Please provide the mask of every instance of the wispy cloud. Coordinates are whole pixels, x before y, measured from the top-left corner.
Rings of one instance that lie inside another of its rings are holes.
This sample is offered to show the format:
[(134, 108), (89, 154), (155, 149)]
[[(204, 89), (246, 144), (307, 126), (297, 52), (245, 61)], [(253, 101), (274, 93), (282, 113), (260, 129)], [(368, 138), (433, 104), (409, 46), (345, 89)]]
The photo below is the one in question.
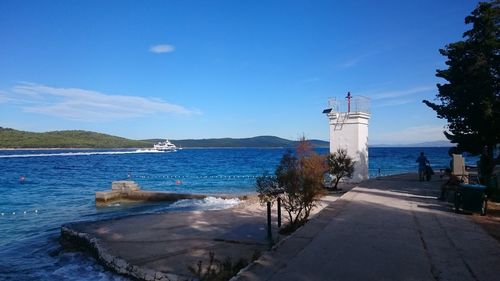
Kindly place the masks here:
[(353, 57), (346, 59), (343, 61), (342, 61), (336, 65), (337, 67), (342, 69), (351, 68), (356, 66), (365, 60), (365, 59), (378, 53), (377, 51), (373, 51), (371, 52), (370, 52)]
[(442, 126), (430, 125), (423, 125), (421, 126), (409, 127), (404, 129), (392, 132), (384, 133), (373, 136), (373, 141), (369, 141), (377, 144), (407, 144), (423, 142), (441, 140), (447, 140), (442, 132), (446, 129)]
[(308, 77), (310, 78), (306, 78), (298, 81), (297, 82), (296, 84), (301, 85), (313, 83), (317, 82), (321, 80), (319, 77)]
[(173, 45), (167, 44), (158, 44), (160, 45), (155, 45), (150, 48), (150, 52), (157, 53), (169, 53), (175, 51), (175, 47)]
[(3, 103), (7, 102), (11, 100), (7, 95), (6, 93), (0, 91), (0, 103)]
[(201, 114), (196, 110), (191, 110), (179, 105), (168, 103), (160, 99), (136, 96), (112, 95), (89, 90), (74, 88), (60, 88), (31, 83), (20, 83), (12, 88), (8, 95), (11, 96), (10, 100), (26, 112), (31, 112), (54, 116), (67, 119), (93, 121), (103, 121), (144, 116), (158, 113), (178, 115), (186, 115)]
[(422, 96), (420, 94), (431, 91), (436, 87), (428, 86), (418, 86), (399, 90), (379, 90), (356, 93), (360, 95), (369, 97), (373, 100), (372, 107), (383, 107), (394, 106), (412, 103), (416, 102), (420, 102)]
[(340, 68), (350, 68), (355, 66), (359, 64), (366, 56), (361, 56), (353, 58), (352, 58), (348, 60), (342, 62), (337, 65)]
[(418, 86), (420, 87), (415, 87), (407, 89), (392, 91), (381, 91), (376, 93), (368, 94), (370, 95), (372, 99), (387, 99), (398, 98), (415, 94), (429, 91), (433, 89), (434, 89), (434, 87), (428, 86)]
[(398, 106), (406, 104), (412, 103), (416, 100), (410, 99), (393, 99), (395, 100), (378, 101), (373, 103), (372, 107), (375, 108), (381, 107)]

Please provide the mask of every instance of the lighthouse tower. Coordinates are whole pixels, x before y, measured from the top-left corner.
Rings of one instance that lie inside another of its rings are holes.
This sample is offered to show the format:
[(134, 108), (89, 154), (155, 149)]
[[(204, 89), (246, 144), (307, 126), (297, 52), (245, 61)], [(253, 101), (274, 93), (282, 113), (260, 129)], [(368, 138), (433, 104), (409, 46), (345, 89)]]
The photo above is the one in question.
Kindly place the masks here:
[(368, 126), (370, 115), (370, 102), (369, 98), (360, 96), (352, 96), (349, 91), (346, 98), (341, 100), (333, 98), (330, 98), (328, 102), (328, 108), (322, 112), (327, 115), (329, 120), (330, 134), (330, 153), (336, 152), (339, 148), (347, 150), (347, 155), (351, 157), (355, 162), (353, 177), (348, 182), (359, 182), (368, 179)]

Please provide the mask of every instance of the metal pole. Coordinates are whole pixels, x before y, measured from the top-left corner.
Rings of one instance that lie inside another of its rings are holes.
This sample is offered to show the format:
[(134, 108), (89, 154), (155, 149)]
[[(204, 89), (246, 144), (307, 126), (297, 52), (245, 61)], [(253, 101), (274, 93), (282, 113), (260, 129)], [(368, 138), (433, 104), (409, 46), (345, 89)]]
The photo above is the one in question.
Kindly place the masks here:
[(271, 242), (272, 241), (272, 237), (271, 220), (271, 202), (267, 202), (267, 224), (268, 238)]
[(350, 92), (349, 91), (346, 97), (348, 101), (348, 114), (350, 111), (350, 105), (351, 99), (352, 97)]
[(277, 214), (278, 224), (278, 228), (282, 227), (281, 226), (281, 200), (278, 196), (277, 201)]

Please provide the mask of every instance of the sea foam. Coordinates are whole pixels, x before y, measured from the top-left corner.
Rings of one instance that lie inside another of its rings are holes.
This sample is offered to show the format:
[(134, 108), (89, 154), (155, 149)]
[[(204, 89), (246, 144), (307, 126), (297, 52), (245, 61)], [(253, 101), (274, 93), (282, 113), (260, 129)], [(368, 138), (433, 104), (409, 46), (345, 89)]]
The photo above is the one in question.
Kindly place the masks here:
[(185, 209), (206, 210), (213, 210), (230, 208), (242, 202), (237, 198), (226, 199), (218, 197), (210, 197), (212, 196), (201, 199), (186, 199), (180, 200), (172, 204), (168, 208), (169, 210), (174, 209)]

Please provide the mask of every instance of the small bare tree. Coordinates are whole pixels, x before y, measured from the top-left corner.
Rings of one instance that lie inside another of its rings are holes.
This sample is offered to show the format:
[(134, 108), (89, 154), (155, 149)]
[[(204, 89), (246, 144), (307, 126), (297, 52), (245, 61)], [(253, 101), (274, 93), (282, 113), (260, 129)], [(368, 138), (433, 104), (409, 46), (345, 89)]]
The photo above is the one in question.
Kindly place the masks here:
[(311, 209), (316, 206), (317, 201), (325, 194), (323, 186), (323, 176), (328, 169), (325, 156), (319, 155), (310, 148), (308, 149), (305, 154), (300, 155), (299, 161), (299, 169), (302, 179), (304, 210), (304, 221), (309, 217)]
[(279, 196), (281, 198), (283, 208), (287, 214), (288, 224), (285, 228), (285, 232), (292, 231), (304, 223), (308, 218), (312, 209), (320, 198), (325, 193), (322, 187), (323, 179), (323, 175), (327, 169), (325, 157), (319, 155), (313, 151), (309, 143), (303, 138), (299, 143), (295, 155), (289, 150), (283, 156), (275, 172), (275, 177), (271, 177), (266, 174), (257, 178), (256, 186), (261, 203), (273, 201)]
[(339, 182), (343, 178), (351, 178), (354, 171), (355, 160), (354, 162), (352, 158), (347, 155), (347, 150), (339, 148), (337, 151), (327, 156), (328, 170), (329, 174), (333, 175), (334, 179), (334, 184), (333, 189), (336, 190)]
[(298, 221), (302, 218), (304, 205), (302, 198), (302, 178), (300, 175), (298, 167), (298, 159), (293, 155), (291, 151), (287, 151), (283, 156), (275, 172), (277, 181), (280, 187), (284, 190), (284, 194), (282, 196), (282, 205), (288, 215), (289, 225), (297, 225)]
[(266, 172), (261, 176), (257, 177), (256, 182), (256, 191), (258, 192), (258, 196), (262, 205), (268, 202), (273, 203), (282, 192), (283, 194), (283, 189), (279, 187), (279, 184), (275, 176), (270, 175)]

